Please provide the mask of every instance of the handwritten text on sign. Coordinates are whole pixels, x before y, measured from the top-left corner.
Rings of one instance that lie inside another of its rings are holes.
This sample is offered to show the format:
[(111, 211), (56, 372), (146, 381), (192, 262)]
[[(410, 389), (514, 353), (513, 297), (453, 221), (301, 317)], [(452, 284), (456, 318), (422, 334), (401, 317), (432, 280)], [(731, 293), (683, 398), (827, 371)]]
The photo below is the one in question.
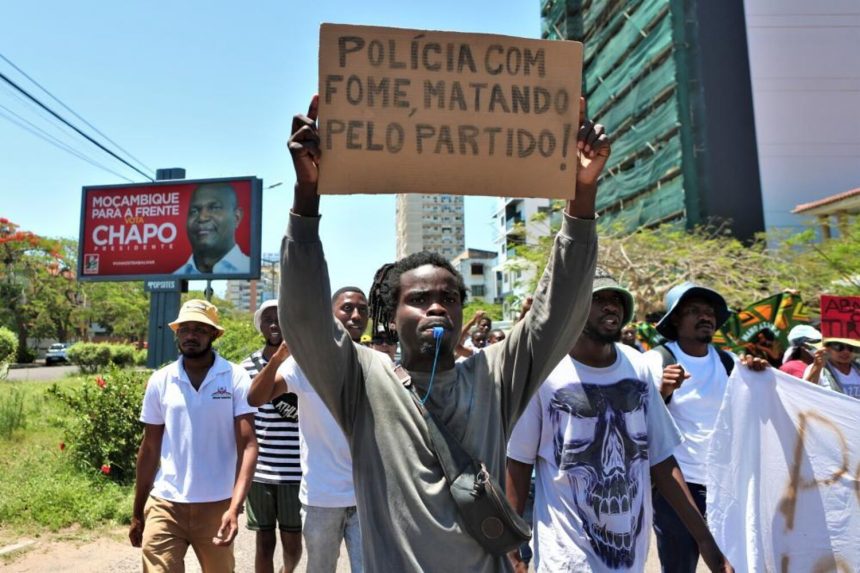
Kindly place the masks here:
[(821, 295), (821, 333), (825, 337), (860, 339), (860, 296), (841, 296)]
[(582, 48), (580, 43), (533, 40), (501, 36), (323, 24), (320, 37), (320, 131), (323, 156), (320, 174), (320, 193), (444, 193), (515, 196), (572, 197), (575, 191), (576, 140), (581, 74)]

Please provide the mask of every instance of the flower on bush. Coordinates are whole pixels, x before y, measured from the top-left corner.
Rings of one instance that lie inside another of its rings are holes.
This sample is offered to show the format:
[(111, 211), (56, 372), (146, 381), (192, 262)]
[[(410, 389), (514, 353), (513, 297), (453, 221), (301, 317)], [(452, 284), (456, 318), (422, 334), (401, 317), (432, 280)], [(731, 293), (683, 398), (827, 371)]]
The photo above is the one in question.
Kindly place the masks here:
[(65, 442), (61, 442), (60, 441), (59, 446), (60, 451), (64, 451), (66, 448), (66, 446)]
[(109, 475), (111, 471), (111, 468), (109, 464), (103, 464), (101, 467), (101, 473), (105, 475)]
[(106, 383), (103, 377), (102, 376), (98, 376), (95, 380), (98, 387), (103, 389), (106, 385)]
[[(58, 400), (68, 407), (70, 416), (62, 420), (63, 432), (62, 440), (67, 445), (70, 458), (80, 469), (102, 473), (112, 481), (119, 483), (130, 483), (134, 480), (137, 452), (141, 441), (143, 426), (139, 421), (142, 401), (149, 373), (139, 370), (112, 368), (98, 378), (94, 376), (86, 378), (84, 384), (67, 386), (53, 385), (48, 389), (48, 396)], [(103, 464), (109, 466), (109, 473), (104, 473)], [(99, 378), (105, 381), (104, 386), (98, 383)]]

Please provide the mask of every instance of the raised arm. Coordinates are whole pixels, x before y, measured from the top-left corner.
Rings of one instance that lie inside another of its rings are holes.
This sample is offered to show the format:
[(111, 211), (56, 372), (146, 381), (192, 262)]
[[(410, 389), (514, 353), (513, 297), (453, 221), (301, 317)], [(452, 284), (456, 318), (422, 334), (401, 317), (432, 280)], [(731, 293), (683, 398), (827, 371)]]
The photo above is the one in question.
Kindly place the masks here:
[(484, 352), (490, 352), (501, 370), (503, 413), (506, 417), (508, 435), (517, 418), (529, 399), (546, 377), (570, 349), (581, 332), (590, 309), (592, 282), (597, 255), (595, 207), (598, 177), (610, 155), (609, 141), (602, 127), (585, 118), (585, 105), (583, 99), (580, 106), (581, 120), (578, 136), (579, 167), (577, 173), (576, 198), (568, 202), (564, 215), (561, 229), (556, 237), (547, 265), (535, 291), (530, 309), (514, 327), (503, 345), (493, 345)]
[(320, 218), (317, 186), (321, 159), (316, 121), (318, 96), (314, 96), (307, 115), (296, 115), (293, 121), (292, 134), (288, 144), (296, 174), (293, 207), (281, 248), (281, 273), (279, 307), (279, 321), (284, 339), (297, 362), (313, 387), (348, 436), (351, 432), (353, 414), (358, 394), (361, 390), (361, 371), (353, 343), (344, 328), (333, 316), (331, 308), (331, 292), (328, 270), (318, 232)]
[(258, 407), (270, 402), (277, 397), (287, 392), (288, 389), (284, 378), (277, 374), (277, 370), (290, 355), (289, 349), (285, 343), (282, 343), (266, 365), (253, 379), (251, 383), (248, 395), (248, 402), (251, 406)]

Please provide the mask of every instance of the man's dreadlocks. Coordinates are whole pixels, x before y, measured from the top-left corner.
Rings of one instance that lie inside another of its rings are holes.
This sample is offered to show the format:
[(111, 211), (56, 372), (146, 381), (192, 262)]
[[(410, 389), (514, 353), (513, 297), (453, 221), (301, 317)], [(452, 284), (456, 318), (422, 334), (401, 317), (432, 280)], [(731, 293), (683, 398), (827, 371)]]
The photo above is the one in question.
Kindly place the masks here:
[(466, 287), (461, 274), (457, 272), (448, 260), (438, 253), (426, 251), (422, 251), (405, 257), (394, 263), (385, 264), (376, 271), (370, 291), (369, 303), (373, 333), (384, 332), (386, 337), (397, 340), (397, 333), (391, 329), (400, 295), (400, 279), (402, 274), (428, 264), (449, 271), (455, 278), (460, 295), (462, 304), (466, 301)]

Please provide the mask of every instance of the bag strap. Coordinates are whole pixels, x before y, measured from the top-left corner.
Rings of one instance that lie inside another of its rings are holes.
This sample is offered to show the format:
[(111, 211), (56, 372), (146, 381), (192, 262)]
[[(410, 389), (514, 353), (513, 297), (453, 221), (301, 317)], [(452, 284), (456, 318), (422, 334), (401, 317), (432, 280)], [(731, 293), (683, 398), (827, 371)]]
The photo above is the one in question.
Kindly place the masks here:
[(422, 404), (415, 391), (410, 374), (398, 363), (393, 370), (409, 394), (425, 421), (427, 426), (432, 448), (443, 470), (446, 480), (450, 486), (465, 471), (474, 465), (483, 466), (474, 460), (463, 448), (461, 444), (450, 433), (445, 425), (438, 422), (431, 412)]
[(733, 370), (735, 365), (734, 361), (729, 353), (719, 348), (716, 348), (719, 357), (722, 364), (725, 369), (728, 376), (730, 376)]

